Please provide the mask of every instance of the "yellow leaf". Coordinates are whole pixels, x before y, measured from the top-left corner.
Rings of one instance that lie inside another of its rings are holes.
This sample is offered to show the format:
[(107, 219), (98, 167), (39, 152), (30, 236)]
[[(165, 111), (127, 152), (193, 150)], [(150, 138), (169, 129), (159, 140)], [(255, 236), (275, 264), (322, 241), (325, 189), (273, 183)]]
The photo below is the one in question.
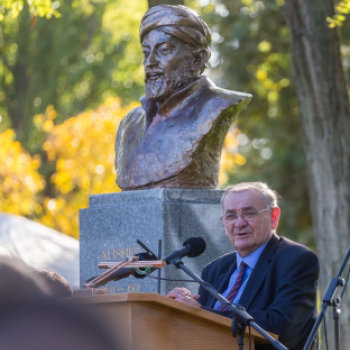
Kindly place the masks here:
[(260, 42), (258, 46), (258, 50), (262, 52), (266, 52), (265, 53), (270, 51), (271, 49), (271, 43), (267, 41), (263, 40), (265, 41)]
[(266, 79), (267, 75), (266, 71), (262, 70), (258, 70), (255, 75), (256, 75), (256, 76), (258, 80), (262, 80)]

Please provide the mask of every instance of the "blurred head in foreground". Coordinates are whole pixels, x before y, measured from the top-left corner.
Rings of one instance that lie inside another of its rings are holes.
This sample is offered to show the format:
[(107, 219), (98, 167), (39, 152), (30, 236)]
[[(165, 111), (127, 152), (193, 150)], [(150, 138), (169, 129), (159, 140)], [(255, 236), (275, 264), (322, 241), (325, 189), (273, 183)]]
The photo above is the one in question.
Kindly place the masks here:
[(96, 316), (74, 305), (65, 303), (56, 299), (46, 298), (42, 300), (20, 301), (9, 303), (0, 307), (0, 328), (1, 350), (75, 350), (79, 349), (90, 350), (99, 350), (106, 349), (117, 350), (122, 348), (115, 343), (115, 337), (110, 335), (104, 328)]
[(53, 272), (33, 272), (25, 263), (19, 260), (7, 257), (0, 257), (0, 275), (2, 280), (0, 284), (0, 350), (74, 350), (78, 349), (91, 350), (98, 350), (107, 349), (116, 350), (125, 348), (122, 344), (116, 345), (116, 336), (113, 330), (113, 334), (106, 330), (108, 325), (103, 320), (103, 316), (94, 314), (72, 303), (73, 299), (58, 299), (53, 297), (71, 295), (71, 289), (66, 280)]
[(47, 296), (47, 287), (43, 279), (38, 276), (33, 274), (32, 270), (21, 260), (9, 257), (0, 257), (0, 274), (1, 278), (0, 289), (0, 305), (14, 299), (25, 300), (29, 300), (35, 298), (41, 298)]

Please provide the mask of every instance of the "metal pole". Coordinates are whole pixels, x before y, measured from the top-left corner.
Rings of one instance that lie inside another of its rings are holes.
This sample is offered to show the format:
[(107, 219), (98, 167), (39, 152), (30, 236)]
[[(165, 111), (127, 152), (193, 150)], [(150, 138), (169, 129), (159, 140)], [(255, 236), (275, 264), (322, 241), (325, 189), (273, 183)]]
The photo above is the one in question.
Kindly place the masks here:
[(340, 298), (336, 298), (333, 303), (333, 312), (334, 328), (334, 332), (335, 350), (340, 350), (340, 317), (341, 313), (340, 304)]

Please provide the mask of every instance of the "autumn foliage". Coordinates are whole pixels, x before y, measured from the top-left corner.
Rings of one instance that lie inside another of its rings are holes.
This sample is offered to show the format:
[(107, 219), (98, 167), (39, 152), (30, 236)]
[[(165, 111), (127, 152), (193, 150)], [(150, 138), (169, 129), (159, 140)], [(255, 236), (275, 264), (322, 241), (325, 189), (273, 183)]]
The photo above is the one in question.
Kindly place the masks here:
[(0, 134), (0, 162), (2, 165), (0, 168), (0, 211), (30, 217), (41, 212), (40, 199), (39, 193), (45, 187), (45, 182), (43, 178), (38, 172), (41, 163), (39, 156), (30, 156), (28, 152), (24, 149), (18, 141), (15, 141), (15, 132), (9, 129)]
[(238, 166), (243, 166), (246, 162), (246, 158), (242, 155), (237, 152), (238, 146), (237, 136), (238, 136), (240, 132), (239, 129), (232, 127), (225, 139), (224, 143), (224, 147), (222, 151), (221, 157), (219, 178), (219, 182), (220, 186), (224, 186), (229, 180), (229, 175), (236, 171)]

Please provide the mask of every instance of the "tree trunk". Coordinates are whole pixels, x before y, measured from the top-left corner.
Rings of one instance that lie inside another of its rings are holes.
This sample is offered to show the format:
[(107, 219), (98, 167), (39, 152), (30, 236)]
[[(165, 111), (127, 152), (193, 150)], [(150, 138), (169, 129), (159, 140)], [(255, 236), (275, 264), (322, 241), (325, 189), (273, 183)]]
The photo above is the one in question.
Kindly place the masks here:
[[(304, 139), (304, 146), (308, 164), (308, 173), (313, 222), (317, 249), (321, 265), (320, 285), (322, 298), (331, 280), (336, 274), (347, 251), (350, 241), (350, 125), (349, 102), (340, 54), (340, 42), (337, 30), (328, 28), (325, 17), (334, 15), (334, 10), (332, 0), (286, 0), (286, 13), (288, 25), (290, 29), (292, 46), (291, 50)], [(341, 348), (347, 347), (350, 342), (349, 324), (350, 320), (350, 294), (349, 287), (344, 296), (341, 307), (342, 311), (341, 322)], [(329, 338), (329, 347), (334, 349), (332, 313), (330, 309), (327, 313), (327, 327)]]
[(148, 0), (149, 8), (151, 8), (151, 7), (163, 4), (174, 5), (184, 5), (184, 0)]
[(18, 43), (17, 61), (13, 71), (14, 80), (13, 83), (13, 88), (12, 96), (8, 99), (11, 101), (9, 111), (13, 125), (11, 126), (16, 130), (17, 138), (21, 143), (26, 143), (28, 136), (28, 130), (30, 129), (32, 116), (26, 114), (25, 107), (27, 104), (27, 94), (29, 86), (28, 71), (28, 62), (31, 58), (30, 51), (31, 46), (27, 44), (30, 43), (30, 16), (28, 8), (24, 7), (23, 11), (20, 13), (18, 21), (19, 24), (17, 44)]

